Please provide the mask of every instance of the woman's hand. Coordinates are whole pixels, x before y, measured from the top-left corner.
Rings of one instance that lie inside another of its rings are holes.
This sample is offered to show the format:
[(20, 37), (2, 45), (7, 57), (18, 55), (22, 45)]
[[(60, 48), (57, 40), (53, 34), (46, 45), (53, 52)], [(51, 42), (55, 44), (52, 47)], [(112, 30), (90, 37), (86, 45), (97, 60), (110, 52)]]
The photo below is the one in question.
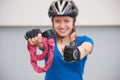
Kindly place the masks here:
[(26, 32), (25, 39), (28, 40), (31, 45), (37, 45), (39, 48), (43, 48), (42, 40), (42, 36), (41, 31), (40, 29), (33, 29), (31, 30)]

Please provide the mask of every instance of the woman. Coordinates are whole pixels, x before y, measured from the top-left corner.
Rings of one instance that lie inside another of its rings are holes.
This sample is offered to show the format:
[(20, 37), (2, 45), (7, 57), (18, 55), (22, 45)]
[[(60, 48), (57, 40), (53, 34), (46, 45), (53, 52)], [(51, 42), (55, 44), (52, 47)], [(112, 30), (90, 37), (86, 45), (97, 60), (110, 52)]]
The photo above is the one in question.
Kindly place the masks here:
[[(87, 57), (91, 52), (93, 48), (93, 43), (92, 39), (86, 36), (76, 36), (75, 29), (75, 24), (76, 18), (78, 14), (78, 9), (74, 3), (73, 1), (69, 0), (56, 0), (58, 1), (53, 1), (51, 5), (50, 4), (49, 12), (48, 14), (52, 21), (53, 27), (56, 33), (56, 35), (54, 39), (55, 44), (54, 53), (54, 57), (52, 65), (48, 71), (46, 73), (45, 80), (79, 80), (83, 80), (82, 76), (84, 71), (84, 65), (86, 61)], [(41, 33), (35, 34), (40, 30), (38, 29), (34, 29), (32, 30), (27, 32), (26, 35), (29, 39), (28, 40), (31, 45), (38, 45), (39, 48), (43, 48), (42, 40), (42, 36)]]

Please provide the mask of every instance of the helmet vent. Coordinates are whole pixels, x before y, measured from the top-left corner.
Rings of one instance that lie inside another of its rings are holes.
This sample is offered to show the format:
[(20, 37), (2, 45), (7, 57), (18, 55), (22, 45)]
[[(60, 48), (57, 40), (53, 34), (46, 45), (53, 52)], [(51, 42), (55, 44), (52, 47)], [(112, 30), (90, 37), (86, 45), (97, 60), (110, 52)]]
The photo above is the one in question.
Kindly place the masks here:
[(62, 4), (63, 0), (60, 0), (60, 4)]
[(56, 1), (55, 6), (59, 13), (58, 3)]
[(75, 8), (73, 5), (72, 9), (74, 10)]
[(62, 10), (63, 11), (66, 7), (68, 4), (68, 2), (66, 2)]

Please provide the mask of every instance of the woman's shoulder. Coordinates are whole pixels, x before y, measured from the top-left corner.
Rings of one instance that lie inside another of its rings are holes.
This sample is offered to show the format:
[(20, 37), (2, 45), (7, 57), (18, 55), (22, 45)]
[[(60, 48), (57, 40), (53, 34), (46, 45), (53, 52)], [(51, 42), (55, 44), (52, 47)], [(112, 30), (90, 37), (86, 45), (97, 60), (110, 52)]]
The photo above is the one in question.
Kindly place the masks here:
[(77, 42), (82, 42), (80, 43), (87, 42), (91, 42), (89, 43), (94, 44), (93, 39), (91, 37), (84, 35), (82, 36), (77, 36), (76, 38)]
[(86, 35), (84, 35), (80, 36), (82, 35), (77, 35), (77, 38), (85, 39), (90, 38), (90, 39), (92, 38)]

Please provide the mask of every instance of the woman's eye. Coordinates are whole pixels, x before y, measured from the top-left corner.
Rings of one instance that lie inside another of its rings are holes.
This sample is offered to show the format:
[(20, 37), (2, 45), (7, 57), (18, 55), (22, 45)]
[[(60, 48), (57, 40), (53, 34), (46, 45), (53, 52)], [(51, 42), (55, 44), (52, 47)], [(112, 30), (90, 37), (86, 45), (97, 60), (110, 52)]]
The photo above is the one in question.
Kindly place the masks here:
[(65, 20), (65, 23), (71, 22), (69, 20)]
[(55, 23), (59, 23), (61, 21), (57, 20), (56, 19)]

